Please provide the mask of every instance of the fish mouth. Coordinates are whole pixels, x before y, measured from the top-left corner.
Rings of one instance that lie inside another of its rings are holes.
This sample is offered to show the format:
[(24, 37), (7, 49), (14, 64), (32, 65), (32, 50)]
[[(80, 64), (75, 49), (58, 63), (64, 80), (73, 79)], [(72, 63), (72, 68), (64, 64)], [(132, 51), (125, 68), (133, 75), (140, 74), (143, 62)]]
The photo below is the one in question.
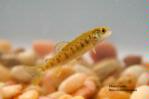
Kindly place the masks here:
[(104, 39), (109, 37), (112, 33), (112, 31), (110, 30), (106, 32), (103, 36)]

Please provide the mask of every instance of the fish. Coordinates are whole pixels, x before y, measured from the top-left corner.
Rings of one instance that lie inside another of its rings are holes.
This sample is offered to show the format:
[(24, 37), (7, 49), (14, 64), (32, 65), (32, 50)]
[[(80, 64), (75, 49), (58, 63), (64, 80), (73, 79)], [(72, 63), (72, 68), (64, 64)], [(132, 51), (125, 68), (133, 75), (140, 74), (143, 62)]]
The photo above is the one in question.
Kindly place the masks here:
[(70, 41), (64, 46), (51, 58), (46, 60), (46, 62), (40, 66), (33, 67), (31, 70), (31, 68), (27, 68), (27, 70), (33, 77), (37, 77), (39, 76), (51, 68), (55, 67), (56, 66), (63, 66), (63, 65), (72, 61), (80, 57), (87, 52), (95, 47), (97, 43), (98, 43), (104, 40), (110, 36), (112, 32), (110, 28), (106, 26), (101, 26), (94, 28), (89, 30), (89, 31), (82, 33), (77, 37)]

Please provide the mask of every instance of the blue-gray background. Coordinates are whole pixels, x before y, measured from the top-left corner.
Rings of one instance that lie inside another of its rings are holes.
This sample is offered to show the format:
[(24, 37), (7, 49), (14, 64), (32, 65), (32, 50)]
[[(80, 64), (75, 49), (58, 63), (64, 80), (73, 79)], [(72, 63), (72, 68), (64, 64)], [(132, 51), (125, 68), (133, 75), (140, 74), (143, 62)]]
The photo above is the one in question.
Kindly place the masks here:
[(96, 26), (106, 25), (112, 27), (113, 34), (109, 40), (115, 44), (121, 53), (122, 52), (144, 54), (146, 49), (145, 44), (146, 40), (145, 29), (145, 25), (146, 19), (145, 12), (146, 6), (145, 1), (141, 0), (0, 0), (0, 38), (10, 39), (15, 45), (20, 46), (31, 46), (31, 42), (36, 39), (50, 39), (58, 41), (67, 41), (71, 39), (80, 34), (80, 33)]

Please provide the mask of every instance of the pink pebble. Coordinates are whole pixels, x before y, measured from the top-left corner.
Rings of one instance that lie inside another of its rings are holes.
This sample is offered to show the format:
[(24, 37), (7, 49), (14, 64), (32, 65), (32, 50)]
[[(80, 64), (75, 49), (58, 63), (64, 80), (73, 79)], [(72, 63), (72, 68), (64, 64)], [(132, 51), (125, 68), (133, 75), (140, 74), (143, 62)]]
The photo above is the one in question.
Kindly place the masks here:
[(37, 54), (41, 55), (39, 56), (44, 56), (51, 52), (52, 50), (53, 52), (54, 46), (53, 42), (45, 40), (36, 40), (38, 41), (34, 41), (32, 45), (34, 50), (36, 50), (34, 51), (38, 53)]
[(97, 44), (97, 46), (95, 47), (95, 51), (92, 50), (90, 53), (91, 56), (95, 63), (96, 62), (101, 61), (101, 60), (109, 58), (116, 58), (117, 56), (117, 51), (114, 45), (108, 42), (104, 42)]

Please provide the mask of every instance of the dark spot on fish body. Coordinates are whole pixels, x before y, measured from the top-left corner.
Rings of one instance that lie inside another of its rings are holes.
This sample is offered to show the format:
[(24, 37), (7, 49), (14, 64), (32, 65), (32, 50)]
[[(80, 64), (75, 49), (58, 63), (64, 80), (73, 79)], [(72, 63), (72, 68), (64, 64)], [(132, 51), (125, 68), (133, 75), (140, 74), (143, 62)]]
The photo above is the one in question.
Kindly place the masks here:
[(83, 47), (85, 46), (83, 40), (81, 43), (80, 41), (80, 46)]

